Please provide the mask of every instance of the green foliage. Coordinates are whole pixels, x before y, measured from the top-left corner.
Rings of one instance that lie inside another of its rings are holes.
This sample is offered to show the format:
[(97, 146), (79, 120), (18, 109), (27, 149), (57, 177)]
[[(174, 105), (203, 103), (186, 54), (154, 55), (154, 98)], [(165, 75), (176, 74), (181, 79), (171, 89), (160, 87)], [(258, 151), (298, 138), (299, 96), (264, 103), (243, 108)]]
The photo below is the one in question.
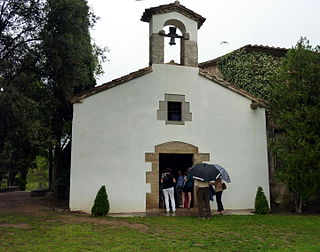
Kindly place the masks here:
[(48, 175), (49, 166), (48, 159), (42, 156), (37, 156), (35, 161), (36, 167), (33, 169), (29, 169), (27, 177), (27, 181), (26, 190), (30, 191), (40, 189), (48, 188), (48, 182), (49, 174)]
[(269, 213), (269, 207), (266, 196), (265, 195), (262, 187), (260, 186), (259, 186), (256, 194), (254, 208), (255, 206), (255, 213), (258, 214), (265, 214)]
[(93, 49), (89, 32), (90, 23), (89, 8), (85, 0), (48, 0), (48, 19), (42, 34), (43, 42), (43, 50), (45, 58), (45, 68), (48, 79), (50, 89), (55, 98), (61, 103), (66, 97), (82, 91), (92, 87), (96, 84), (94, 77), (95, 63)]
[[(37, 50), (39, 43), (39, 34), (41, 30), (44, 18), (43, 19), (44, 11), (44, 0), (12, 0), (8, 1), (2, 0), (0, 3), (0, 68), (0, 87), (7, 88), (12, 80), (26, 69), (38, 62), (37, 54)], [(24, 60), (27, 55), (33, 55), (32, 60), (28, 61)]]
[(106, 188), (105, 186), (101, 186), (94, 201), (94, 204), (91, 211), (92, 215), (97, 217), (98, 216), (105, 216), (108, 214), (109, 210), (109, 204), (108, 197), (106, 192)]
[(33, 162), (38, 154), (46, 157), (49, 161), (50, 170), (54, 169), (51, 190), (54, 185), (65, 185), (69, 167), (64, 151), (70, 140), (71, 130), (72, 108), (66, 97), (95, 86), (94, 75), (101, 73), (101, 62), (105, 50), (92, 45), (89, 30), (95, 22), (95, 17), (89, 10), (86, 0), (8, 0), (0, 2), (0, 110), (0, 179), (5, 178), (9, 185), (19, 185), (24, 188), (28, 169), (34, 166)]
[(43, 24), (44, 4), (44, 0), (11, 0), (9, 1), (0, 1), (0, 30), (1, 34), (0, 39), (0, 180), (5, 177), (9, 186), (15, 185), (25, 188), (27, 170), (31, 167), (38, 148), (40, 129), (38, 104), (34, 95), (37, 90), (38, 82), (40, 78), (36, 72), (38, 71), (37, 65), (40, 61), (39, 52), (39, 33)]
[(53, 134), (49, 136), (52, 140), (52, 144), (49, 148), (54, 155), (53, 160), (53, 172), (52, 185), (54, 185), (57, 192), (61, 191), (58, 186), (65, 186), (67, 175), (70, 168), (69, 164), (64, 160), (63, 153), (66, 146), (69, 142), (71, 137), (72, 106), (68, 101), (68, 97), (95, 86), (95, 82), (94, 73), (96, 69), (98, 52), (94, 52), (90, 37), (89, 30), (94, 21), (94, 16), (89, 13), (89, 8), (86, 0), (48, 0), (48, 9), (47, 20), (42, 33), (42, 51), (44, 59), (44, 73), (46, 81), (46, 86), (49, 94), (48, 99), (47, 116), (48, 126)]
[(278, 67), (280, 64), (280, 58), (264, 52), (256, 51), (247, 51), (243, 49), (228, 54), (222, 57), (218, 61), (218, 66), (222, 74), (227, 81), (240, 88), (250, 93), (255, 95), (260, 98), (268, 100), (270, 96), (270, 90), (271, 88), (270, 84), (272, 77), (277, 71)]
[(272, 110), (272, 114), (277, 126), (281, 129), (281, 133), (273, 147), (275, 153), (283, 163), (283, 167), (279, 172), (280, 179), (288, 184), (290, 191), (295, 194), (296, 204), (296, 213), (302, 213), (302, 202), (307, 199), (314, 193), (319, 186), (320, 176), (320, 115), (320, 47), (313, 48), (305, 38), (301, 38), (295, 47), (289, 50), (286, 58), (282, 61), (279, 74), (275, 76), (274, 82), (274, 86), (271, 98)]

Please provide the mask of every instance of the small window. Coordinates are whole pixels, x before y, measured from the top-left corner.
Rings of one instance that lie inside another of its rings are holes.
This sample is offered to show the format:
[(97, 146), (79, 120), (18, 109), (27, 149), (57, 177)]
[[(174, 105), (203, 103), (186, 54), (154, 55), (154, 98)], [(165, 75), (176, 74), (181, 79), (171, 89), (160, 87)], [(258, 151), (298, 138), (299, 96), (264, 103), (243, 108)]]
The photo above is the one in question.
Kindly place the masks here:
[(190, 111), (190, 103), (185, 101), (185, 95), (177, 94), (164, 94), (164, 100), (160, 100), (159, 103), (159, 108), (157, 111), (157, 120), (165, 121), (166, 126), (167, 125), (185, 125), (186, 120), (187, 121), (192, 121), (192, 114)]
[(182, 103), (180, 102), (172, 102), (168, 101), (168, 117), (168, 121), (181, 121), (182, 119)]

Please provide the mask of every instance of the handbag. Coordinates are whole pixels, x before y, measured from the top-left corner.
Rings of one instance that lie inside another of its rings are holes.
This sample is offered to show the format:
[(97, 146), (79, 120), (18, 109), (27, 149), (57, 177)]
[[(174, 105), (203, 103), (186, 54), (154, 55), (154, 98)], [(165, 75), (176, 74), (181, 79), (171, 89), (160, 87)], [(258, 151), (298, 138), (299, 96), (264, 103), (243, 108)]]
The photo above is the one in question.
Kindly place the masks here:
[(222, 188), (223, 190), (227, 189), (227, 185), (223, 182), (222, 184)]

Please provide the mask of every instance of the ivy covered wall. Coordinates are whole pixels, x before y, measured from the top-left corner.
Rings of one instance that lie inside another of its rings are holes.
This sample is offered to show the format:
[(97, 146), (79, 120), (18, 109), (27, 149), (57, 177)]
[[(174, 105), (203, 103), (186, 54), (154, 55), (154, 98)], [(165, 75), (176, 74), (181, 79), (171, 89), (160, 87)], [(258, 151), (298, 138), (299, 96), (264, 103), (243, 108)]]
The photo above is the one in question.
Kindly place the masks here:
[(265, 51), (251, 50), (247, 50), (244, 48), (235, 51), (219, 58), (217, 61), (217, 65), (224, 79), (236, 86), (248, 92), (257, 96), (257, 97), (269, 100), (270, 88), (270, 80), (279, 67), (282, 56), (272, 54)]
[(199, 67), (210, 74), (223, 79), (240, 88), (260, 98), (269, 100), (271, 80), (274, 73), (276, 73), (282, 59), (286, 54), (288, 50), (284, 48), (278, 48), (265, 46), (251, 45), (247, 45), (218, 58), (208, 61), (199, 64)]

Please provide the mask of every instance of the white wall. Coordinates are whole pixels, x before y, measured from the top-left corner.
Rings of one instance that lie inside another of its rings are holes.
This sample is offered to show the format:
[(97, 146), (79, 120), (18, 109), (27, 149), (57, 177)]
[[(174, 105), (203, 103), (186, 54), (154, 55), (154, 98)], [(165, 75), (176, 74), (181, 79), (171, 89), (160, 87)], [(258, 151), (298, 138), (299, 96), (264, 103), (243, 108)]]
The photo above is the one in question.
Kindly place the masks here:
[[(146, 210), (146, 192), (150, 192), (150, 184), (146, 184), (146, 171), (151, 171), (151, 163), (145, 163), (145, 152), (154, 152), (154, 146), (163, 143), (171, 141), (182, 141), (199, 147), (199, 152), (210, 153), (211, 163), (217, 163), (227, 168), (232, 180), (223, 196), (223, 201), (226, 209), (246, 209), (253, 208), (255, 194), (258, 186), (262, 186), (269, 199), (269, 192), (265, 120), (265, 110), (260, 108), (256, 110), (250, 109), (250, 100), (223, 87), (199, 75), (197, 68), (169, 65), (153, 65), (153, 72), (85, 99), (82, 104), (74, 104), (70, 198), (70, 209), (90, 212), (96, 194), (101, 185), (106, 185), (111, 207), (111, 212), (142, 212)], [(165, 125), (164, 121), (157, 121), (157, 112), (160, 100), (164, 100), (164, 93), (173, 94), (183, 94), (190, 103), (190, 109), (193, 119), (184, 125)]]

